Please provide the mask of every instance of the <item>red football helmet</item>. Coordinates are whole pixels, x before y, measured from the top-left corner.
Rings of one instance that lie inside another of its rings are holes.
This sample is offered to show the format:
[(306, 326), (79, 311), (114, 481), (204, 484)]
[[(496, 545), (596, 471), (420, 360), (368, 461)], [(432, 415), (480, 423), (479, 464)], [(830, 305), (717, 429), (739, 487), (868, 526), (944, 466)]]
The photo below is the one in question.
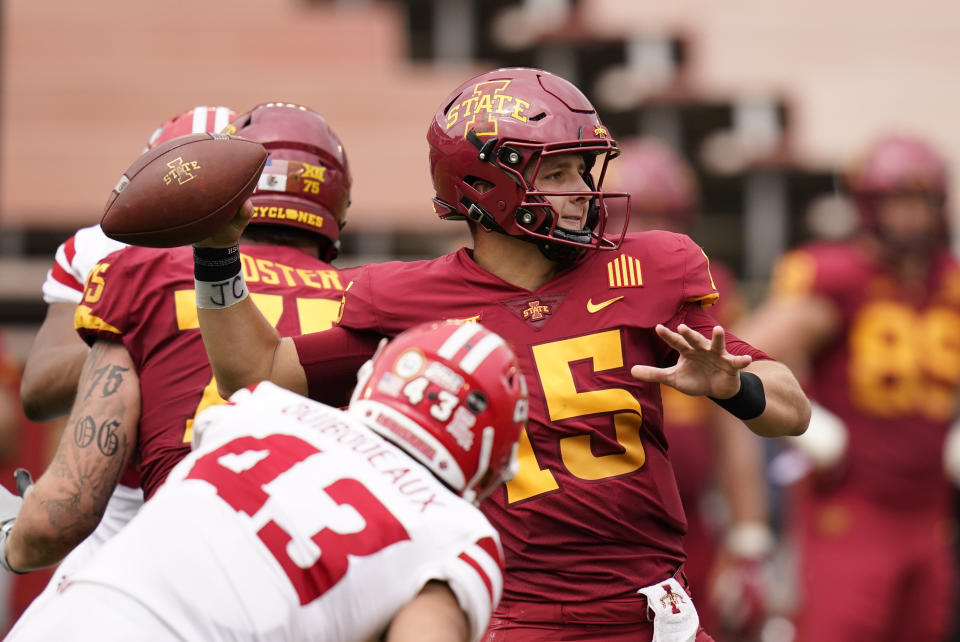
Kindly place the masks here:
[(272, 102), (258, 105), (229, 124), (223, 132), (260, 142), (268, 151), (268, 158), (257, 187), (251, 197), (255, 210), (249, 225), (278, 225), (306, 230), (316, 236), (320, 242), (320, 258), (325, 261), (333, 261), (339, 250), (340, 231), (345, 224), (352, 180), (345, 151), (338, 137), (322, 116), (306, 107), (290, 103)]
[[(658, 139), (650, 137), (629, 139), (621, 145), (621, 157), (617, 164), (617, 186), (631, 195), (631, 220), (641, 228), (664, 227), (673, 231), (688, 233), (699, 209), (698, 185), (692, 169), (672, 148)], [(611, 219), (615, 213), (611, 210)]]
[(396, 444), (427, 467), (458, 494), (477, 504), (502, 482), (513, 478), (517, 467), (516, 452), (518, 439), (527, 419), (527, 388), (514, 353), (501, 337), (474, 322), (447, 321), (422, 324), (400, 334), (387, 344), (360, 370), (349, 409), (375, 431)]
[(149, 150), (166, 141), (179, 136), (207, 132), (214, 133), (222, 131), (237, 115), (235, 111), (226, 106), (197, 106), (177, 115), (155, 129), (148, 140), (144, 150)]
[[(889, 136), (876, 141), (852, 166), (846, 175), (846, 183), (856, 202), (864, 227), (874, 233), (884, 236), (884, 231), (880, 229), (877, 215), (880, 199), (893, 196), (914, 195), (928, 197), (930, 205), (939, 213), (941, 226), (929, 235), (930, 243), (941, 243), (949, 241), (949, 226), (946, 205), (948, 193), (948, 171), (945, 161), (929, 144), (917, 138), (906, 136)], [(897, 239), (885, 239), (896, 245)]]
[[(430, 163), (435, 193), (434, 208), (441, 219), (472, 220), (484, 229), (534, 242), (550, 260), (571, 261), (587, 249), (617, 250), (627, 226), (608, 235), (606, 198), (629, 198), (626, 194), (602, 192), (602, 183), (609, 161), (619, 155), (617, 145), (599, 119), (595, 109), (582, 92), (565, 79), (540, 69), (506, 68), (484, 73), (464, 83), (445, 99), (429, 127)], [(587, 166), (583, 179), (591, 189), (577, 192), (543, 192), (533, 186), (544, 155), (581, 151)], [(587, 196), (591, 199), (587, 230), (573, 231), (558, 227), (558, 214), (544, 196)], [(479, 180), (493, 187), (481, 192), (475, 186)]]

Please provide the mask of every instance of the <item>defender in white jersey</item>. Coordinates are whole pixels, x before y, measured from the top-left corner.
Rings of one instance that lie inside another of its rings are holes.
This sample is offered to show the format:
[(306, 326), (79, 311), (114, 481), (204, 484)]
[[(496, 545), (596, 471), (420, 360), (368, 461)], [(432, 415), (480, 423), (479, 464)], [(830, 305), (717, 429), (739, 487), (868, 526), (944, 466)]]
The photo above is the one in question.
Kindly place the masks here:
[(526, 418), (526, 387), (513, 353), (499, 336), (474, 323), (439, 322), (410, 329), (398, 336), (362, 368), (349, 411), (337, 410), (267, 383), (236, 393), (227, 405), (209, 408), (195, 422), (194, 452), (176, 466), (161, 489), (120, 534), (100, 550), (93, 561), (67, 578), (58, 595), (20, 620), (7, 640), (120, 640), (137, 639), (246, 640), (367, 640), (387, 632), (387, 640), (480, 639), (502, 590), (502, 552), (497, 534), (475, 505), (516, 470), (516, 443)]
[[(72, 404), (81, 370), (89, 349), (73, 328), (74, 309), (81, 301), (87, 274), (103, 258), (125, 245), (107, 237), (98, 224), (80, 229), (57, 249), (54, 262), (42, 286), (42, 296), (48, 307), (44, 321), (36, 336), (25, 366), (21, 384), (21, 401), (25, 413), (31, 420), (44, 421), (69, 413)], [(104, 514), (96, 530), (65, 558), (41, 596), (51, 594), (68, 571), (81, 565), (100, 546), (129, 522), (144, 502), (137, 471), (131, 467), (119, 482), (108, 503)], [(224, 106), (197, 106), (178, 115), (156, 128), (147, 141), (144, 151), (174, 137), (195, 133), (220, 131), (237, 115), (234, 111)]]

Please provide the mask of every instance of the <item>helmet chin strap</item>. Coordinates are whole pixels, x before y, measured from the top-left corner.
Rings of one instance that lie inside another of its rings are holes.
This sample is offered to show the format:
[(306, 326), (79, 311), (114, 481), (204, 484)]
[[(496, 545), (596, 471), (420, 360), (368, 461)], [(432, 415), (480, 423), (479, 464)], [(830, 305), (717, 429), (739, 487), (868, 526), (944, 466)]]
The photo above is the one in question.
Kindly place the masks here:
[[(563, 264), (568, 264), (573, 262), (583, 255), (585, 248), (564, 243), (554, 243), (549, 240), (533, 237), (525, 237), (531, 241), (535, 242), (541, 253), (549, 260)], [(578, 230), (574, 231), (558, 228), (554, 230), (553, 236), (559, 239), (581, 243), (589, 243), (591, 239), (591, 234), (589, 230)]]

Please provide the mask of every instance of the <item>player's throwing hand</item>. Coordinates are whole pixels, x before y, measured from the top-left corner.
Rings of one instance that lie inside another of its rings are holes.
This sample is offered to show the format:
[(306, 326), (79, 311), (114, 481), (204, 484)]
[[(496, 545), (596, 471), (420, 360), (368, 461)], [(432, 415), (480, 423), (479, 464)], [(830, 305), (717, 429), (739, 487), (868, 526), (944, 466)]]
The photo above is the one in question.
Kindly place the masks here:
[(725, 345), (725, 334), (721, 325), (714, 326), (710, 340), (684, 324), (679, 324), (676, 333), (660, 323), (655, 329), (658, 336), (679, 354), (677, 364), (666, 368), (642, 365), (633, 366), (630, 373), (633, 377), (643, 381), (666, 384), (688, 395), (705, 395), (721, 399), (729, 398), (737, 394), (740, 386), (739, 372), (753, 361), (749, 355), (734, 355), (727, 352)]

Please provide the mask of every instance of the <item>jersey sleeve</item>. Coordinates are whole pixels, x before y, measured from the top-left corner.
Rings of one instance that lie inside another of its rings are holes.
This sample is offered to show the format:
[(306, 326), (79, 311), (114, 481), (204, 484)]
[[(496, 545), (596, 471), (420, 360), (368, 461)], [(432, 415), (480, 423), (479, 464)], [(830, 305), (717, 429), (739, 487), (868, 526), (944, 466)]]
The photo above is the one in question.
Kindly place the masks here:
[(373, 269), (359, 268), (348, 273), (349, 281), (344, 291), (338, 323), (341, 326), (356, 330), (377, 332), (383, 334), (377, 304), (377, 297), (372, 289), (374, 280), (371, 276)]
[(328, 330), (298, 336), (293, 339), (300, 363), (304, 370), (307, 380), (309, 397), (335, 407), (341, 407), (347, 405), (351, 391), (356, 383), (357, 370), (375, 353), (381, 337), (374, 333), (354, 331), (348, 328), (336, 326)]
[(688, 237), (681, 234), (676, 237), (682, 240), (685, 257), (685, 265), (683, 285), (683, 294), (685, 302), (696, 303), (703, 307), (710, 307), (718, 301), (720, 295), (710, 270), (710, 262), (705, 252)]
[[(703, 309), (699, 303), (693, 302), (684, 305), (679, 314), (666, 324), (671, 330), (676, 331), (679, 324), (684, 324), (708, 338), (712, 337), (712, 328), (719, 324), (714, 316), (707, 310)], [(727, 351), (734, 355), (749, 355), (755, 360), (773, 360), (770, 356), (741, 339), (725, 328), (725, 342)]]
[(136, 310), (142, 306), (142, 279), (150, 273), (150, 266), (130, 259), (129, 251), (122, 250), (107, 256), (93, 267), (74, 316), (74, 326), (81, 337), (89, 346), (99, 339), (125, 343), (125, 339), (135, 325)]
[(477, 539), (472, 545), (465, 547), (459, 555), (445, 564), (424, 581), (435, 580), (445, 581), (453, 592), (460, 606), (467, 615), (470, 623), (470, 637), (475, 642), (481, 638), (488, 627), (491, 614), (502, 597), (504, 560), (500, 542), (496, 535), (491, 531), (490, 535)]
[(775, 267), (771, 278), (770, 293), (771, 298), (784, 299), (806, 296), (819, 296), (842, 301), (850, 291), (856, 291), (862, 284), (863, 275), (855, 259), (856, 254), (842, 247), (829, 244), (813, 244), (808, 246), (790, 251), (783, 255)]
[(57, 249), (53, 266), (48, 271), (42, 289), (43, 299), (48, 304), (64, 302), (76, 304), (80, 303), (86, 278), (90, 271), (97, 262), (108, 254), (124, 247), (122, 243), (112, 240), (103, 233), (99, 225), (80, 229)]

